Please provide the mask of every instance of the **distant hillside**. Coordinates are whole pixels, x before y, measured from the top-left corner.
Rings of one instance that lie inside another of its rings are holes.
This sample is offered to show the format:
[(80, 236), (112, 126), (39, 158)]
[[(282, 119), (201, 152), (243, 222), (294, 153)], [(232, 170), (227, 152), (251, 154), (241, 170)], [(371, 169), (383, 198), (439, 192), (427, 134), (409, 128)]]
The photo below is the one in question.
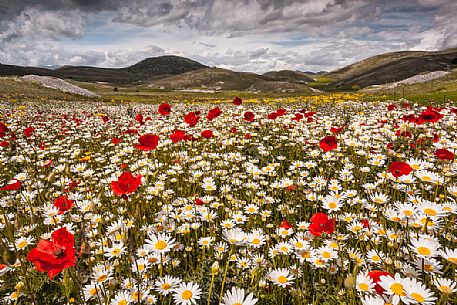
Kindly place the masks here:
[[(368, 93), (372, 93), (392, 95), (400, 95), (404, 94), (409, 95), (440, 93), (444, 95), (448, 92), (457, 92), (457, 68), (439, 77), (428, 80), (422, 81), (422, 80), (415, 83), (411, 82), (404, 83), (400, 85), (396, 86), (393, 84), (380, 85), (376, 86), (371, 86), (364, 89), (361, 91)], [(427, 77), (427, 74), (423, 75)]]
[(143, 78), (147, 77), (147, 80), (169, 77), (169, 76), (178, 75), (183, 73), (205, 68), (207, 68), (207, 66), (193, 60), (187, 58), (175, 56), (162, 56), (160, 57), (152, 58), (148, 58), (141, 61), (136, 64), (126, 68), (120, 69), (125, 72), (140, 77), (138, 78)]
[(38, 75), (49, 76), (53, 75), (53, 71), (48, 69), (43, 68), (31, 67), (25, 67), (13, 65), (4, 65), (0, 63), (0, 76), (22, 76), (30, 74), (34, 74)]
[(286, 70), (282, 70), (280, 71), (273, 71), (265, 73), (263, 75), (277, 81), (282, 81), (298, 83), (304, 83), (313, 82), (314, 78), (304, 73), (299, 71)]
[(358, 62), (338, 70), (326, 74), (325, 76), (336, 81), (329, 84), (329, 87), (345, 89), (355, 86), (364, 87), (371, 85), (383, 84), (398, 81), (426, 72), (439, 71), (443, 70), (446, 71), (457, 67), (457, 49), (450, 49), (443, 51), (433, 52), (409, 51), (389, 53), (372, 57)]
[(282, 81), (278, 81), (266, 76), (252, 73), (240, 72), (234, 72), (229, 70), (218, 68), (206, 68), (189, 72), (152, 82), (150, 86), (154, 88), (175, 89), (173, 90), (186, 89), (208, 89), (226, 91), (249, 91), (272, 92), (283, 92), (287, 91), (302, 92), (312, 92), (306, 85), (293, 82)]
[(156, 79), (163, 78), (207, 67), (195, 61), (186, 58), (175, 56), (159, 56), (161, 57), (148, 58), (137, 63), (129, 67), (123, 68), (104, 68), (81, 66), (65, 66), (53, 70), (49, 69), (32, 67), (25, 67), (10, 65), (0, 65), (0, 75), (5, 76), (10, 76), (14, 75), (21, 76), (31, 74), (46, 76), (53, 76), (62, 78), (88, 82), (105, 82), (113, 84), (132, 84), (145, 82)]

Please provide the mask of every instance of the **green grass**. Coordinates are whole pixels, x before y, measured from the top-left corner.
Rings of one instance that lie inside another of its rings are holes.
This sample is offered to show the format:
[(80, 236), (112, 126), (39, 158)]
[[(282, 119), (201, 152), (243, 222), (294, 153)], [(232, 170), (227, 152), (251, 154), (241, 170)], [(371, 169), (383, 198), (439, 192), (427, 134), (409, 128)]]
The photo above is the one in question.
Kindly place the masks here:
[(326, 85), (334, 81), (332, 79), (325, 76), (317, 76), (314, 82), (309, 82), (308, 85), (313, 88), (321, 90), (325, 88)]

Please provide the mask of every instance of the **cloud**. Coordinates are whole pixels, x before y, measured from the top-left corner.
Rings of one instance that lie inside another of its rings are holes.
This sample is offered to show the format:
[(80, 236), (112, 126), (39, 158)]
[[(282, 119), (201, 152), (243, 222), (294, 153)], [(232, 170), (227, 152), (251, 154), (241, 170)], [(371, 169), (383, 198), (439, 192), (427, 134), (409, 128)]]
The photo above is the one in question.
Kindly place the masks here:
[(56, 40), (62, 37), (79, 38), (83, 36), (84, 32), (84, 26), (82, 18), (78, 11), (39, 11), (31, 9), (24, 9), (14, 22), (8, 23), (0, 33), (0, 40), (4, 43), (14, 39), (43, 39), (43, 38)]
[(52, 41), (43, 43), (29, 42), (12, 42), (8, 43), (7, 48), (15, 52), (11, 52), (4, 48), (0, 48), (0, 57), (4, 63), (13, 63), (18, 65), (31, 66), (40, 66), (44, 67), (49, 66), (69, 65), (84, 66), (113, 67), (126, 67), (144, 59), (144, 58), (158, 56), (165, 54), (164, 50), (156, 46), (150, 45), (140, 48), (131, 48), (113, 49), (105, 51), (95, 50), (73, 49), (65, 49), (59, 42)]
[(398, 1), (376, 0), (245, 0), (241, 1), (217, 0), (31, 0), (18, 1), (0, 0), (0, 62), (25, 65), (91, 65), (113, 67), (127, 66), (146, 57), (168, 54), (186, 56), (211, 66), (217, 66), (240, 71), (265, 72), (272, 69), (331, 70), (370, 56), (392, 51), (405, 50), (436, 50), (457, 46), (457, 24), (453, 21), (457, 12), (457, 2), (453, 0), (408, 0)]

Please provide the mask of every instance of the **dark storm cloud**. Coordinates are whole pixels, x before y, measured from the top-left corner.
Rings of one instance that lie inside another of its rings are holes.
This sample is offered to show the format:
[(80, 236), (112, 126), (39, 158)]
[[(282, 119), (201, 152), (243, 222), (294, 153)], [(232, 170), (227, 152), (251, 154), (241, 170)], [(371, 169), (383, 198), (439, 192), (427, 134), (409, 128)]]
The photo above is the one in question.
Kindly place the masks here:
[[(175, 24), (186, 25), (196, 30), (211, 34), (228, 33), (234, 37), (254, 32), (265, 33), (304, 31), (311, 35), (329, 35), (334, 33), (345, 34), (345, 27), (356, 26), (362, 26), (368, 23), (378, 21), (383, 15), (396, 12), (398, 19), (419, 10), (431, 14), (435, 19), (436, 26), (448, 27), (453, 25), (445, 20), (456, 12), (456, 1), (450, 0), (401, 0), (397, 1), (377, 0), (248, 0), (241, 1), (225, 0), (96, 0), (50, 0), (44, 1), (32, 0), (18, 1), (0, 0), (0, 30), (5, 30), (24, 15), (24, 12), (67, 12), (67, 16), (75, 13), (82, 17), (106, 11), (112, 12), (112, 21), (146, 27), (162, 24), (168, 25)], [(72, 36), (72, 33), (61, 31), (57, 26), (56, 31), (63, 36)], [(447, 44), (447, 40), (442, 42)]]

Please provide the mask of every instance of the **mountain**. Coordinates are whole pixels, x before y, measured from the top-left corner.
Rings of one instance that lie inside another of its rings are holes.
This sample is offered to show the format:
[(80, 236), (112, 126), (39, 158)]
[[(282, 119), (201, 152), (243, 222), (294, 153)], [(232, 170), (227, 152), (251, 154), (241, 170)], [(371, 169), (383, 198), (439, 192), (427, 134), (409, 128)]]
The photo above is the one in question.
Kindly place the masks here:
[(433, 52), (417, 51), (408, 51), (388, 53), (368, 58), (343, 68), (325, 74), (325, 76), (333, 80), (335, 80), (327, 86), (331, 88), (348, 89), (354, 86), (363, 87), (388, 83), (399, 81), (425, 72), (442, 71), (447, 71), (457, 67), (457, 48)]
[(159, 56), (161, 57), (147, 58), (131, 66), (124, 68), (103, 68), (84, 66), (64, 66), (53, 70), (44, 68), (29, 67), (25, 67), (10, 65), (0, 65), (0, 75), (7, 76), (15, 75), (20, 76), (30, 74), (34, 74), (44, 76), (53, 76), (61, 78), (71, 79), (88, 82), (105, 82), (113, 84), (130, 84), (141, 83), (156, 79), (163, 78), (199, 69), (206, 68), (206, 66), (189, 59), (177, 56)]
[(187, 89), (205, 89), (227, 91), (248, 91), (271, 92), (311, 92), (307, 85), (293, 82), (276, 80), (264, 75), (259, 75), (254, 73), (242, 72), (235, 72), (230, 70), (218, 68), (205, 68), (158, 80), (151, 82), (150, 87), (157, 88), (180, 90)]
[(299, 83), (303, 84), (304, 83), (313, 82), (314, 78), (304, 73), (299, 71), (286, 70), (283, 70), (279, 71), (271, 71), (263, 74), (263, 76), (266, 76), (276, 81), (283, 81), (288, 82)]
[(120, 69), (126, 72), (139, 77), (147, 76), (148, 80), (152, 79), (156, 79), (163, 78), (205, 68), (207, 68), (207, 66), (193, 60), (187, 58), (175, 56), (163, 56), (159, 57), (153, 58), (148, 58), (141, 61), (136, 64), (126, 68)]
[(52, 71), (48, 69), (44, 68), (32, 67), (25, 67), (13, 65), (4, 65), (0, 63), (0, 75), (5, 76), (13, 76), (11, 75), (21, 76), (29, 74), (33, 74), (47, 76), (52, 76)]

